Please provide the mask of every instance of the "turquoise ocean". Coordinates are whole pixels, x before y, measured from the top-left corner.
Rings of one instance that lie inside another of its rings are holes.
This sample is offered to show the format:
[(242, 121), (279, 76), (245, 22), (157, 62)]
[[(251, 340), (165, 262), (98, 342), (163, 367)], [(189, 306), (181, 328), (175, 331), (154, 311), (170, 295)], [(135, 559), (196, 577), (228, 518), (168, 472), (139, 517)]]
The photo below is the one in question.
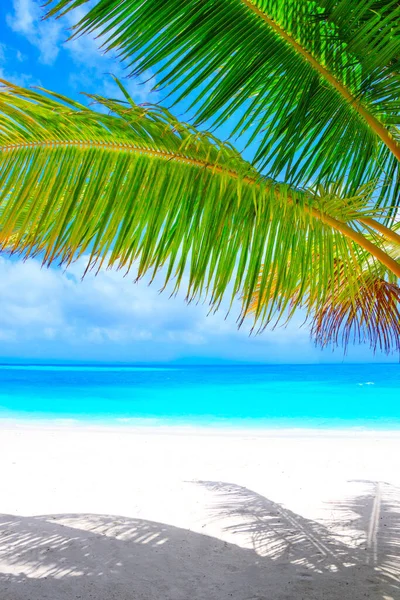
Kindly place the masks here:
[(223, 427), (314, 428), (349, 428), (400, 429), (400, 364), (364, 364), (360, 365), (326, 364), (314, 365), (147, 366), (143, 367), (107, 365), (99, 366), (66, 366), (0, 365), (0, 418), (32, 420), (37, 419), (71, 419), (83, 422), (130, 424), (202, 425)]

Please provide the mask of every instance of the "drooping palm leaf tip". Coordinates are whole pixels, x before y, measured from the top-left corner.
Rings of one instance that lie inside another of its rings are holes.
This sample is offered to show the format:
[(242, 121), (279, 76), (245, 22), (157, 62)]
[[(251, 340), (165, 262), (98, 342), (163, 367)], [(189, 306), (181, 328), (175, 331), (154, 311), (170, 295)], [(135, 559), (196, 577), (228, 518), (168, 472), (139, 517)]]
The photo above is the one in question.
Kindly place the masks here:
[[(368, 343), (374, 351), (378, 349), (387, 353), (391, 351), (400, 352), (400, 288), (397, 283), (399, 279), (387, 275), (382, 267), (376, 264), (373, 272), (370, 268), (370, 258), (366, 254), (363, 259), (359, 260), (352, 273), (348, 273), (344, 264), (335, 258), (333, 276), (325, 297), (321, 299), (314, 295), (312, 287), (308, 286), (307, 282), (303, 282), (303, 290), (300, 286), (298, 291), (291, 300), (297, 299), (297, 294), (302, 294), (302, 305), (307, 311), (307, 318), (311, 324), (311, 334), (318, 346), (325, 347), (329, 345), (334, 347), (341, 345), (346, 350), (350, 343), (359, 342)], [(258, 303), (269, 302), (267, 297), (260, 298), (260, 292), (257, 288), (249, 312), (255, 311)], [(400, 245), (386, 244), (386, 248), (398, 259), (400, 259)], [(313, 260), (317, 261), (321, 258), (316, 255)]]
[(388, 353), (392, 350), (400, 352), (400, 287), (383, 279), (371, 279), (365, 281), (354, 301), (350, 297), (346, 286), (344, 284), (336, 298), (328, 298), (326, 302), (314, 316), (311, 330), (317, 344), (323, 347), (329, 344), (341, 345), (347, 348), (350, 343), (367, 341), (374, 351), (378, 348)]
[[(332, 292), (321, 305), (316, 306), (312, 319), (311, 333), (318, 345), (324, 347), (330, 344), (347, 348), (350, 343), (359, 342), (367, 342), (375, 352), (377, 348), (388, 353), (392, 351), (400, 352), (400, 288), (398, 284), (398, 279), (388, 278), (377, 270), (373, 276), (364, 266), (359, 274), (357, 292), (353, 296), (349, 292), (349, 283), (344, 272), (343, 265), (337, 264), (335, 275), (335, 283)], [(400, 260), (400, 244), (388, 245), (393, 256)], [(400, 229), (400, 225), (395, 228)]]
[[(106, 265), (129, 269), (134, 263), (139, 276), (162, 269), (176, 291), (188, 275), (187, 300), (206, 298), (217, 309), (225, 292), (242, 298), (240, 321), (251, 312), (256, 330), (291, 317), (299, 306), (306, 310), (317, 343), (348, 343), (357, 330), (375, 348), (399, 350), (398, 285), (400, 274), (400, 235), (394, 223), (399, 205), (399, 107), (398, 58), (400, 54), (400, 9), (397, 2), (360, 0), (202, 0), (97, 0), (75, 29), (75, 34), (98, 33), (106, 49), (117, 50), (133, 74), (155, 71), (158, 87), (164, 87), (174, 103), (190, 95), (197, 122), (231, 123), (232, 133), (255, 148), (253, 164), (247, 163), (233, 147), (176, 120), (162, 108), (136, 106), (122, 87), (126, 103), (92, 96), (109, 114), (74, 103), (68, 99), (9, 86), (0, 93), (0, 139), (3, 174), (0, 192), (0, 241), (27, 255), (42, 252), (47, 263), (57, 260), (67, 264), (82, 253), (90, 253), (89, 269)], [(51, 1), (50, 16), (87, 5), (86, 0)]]

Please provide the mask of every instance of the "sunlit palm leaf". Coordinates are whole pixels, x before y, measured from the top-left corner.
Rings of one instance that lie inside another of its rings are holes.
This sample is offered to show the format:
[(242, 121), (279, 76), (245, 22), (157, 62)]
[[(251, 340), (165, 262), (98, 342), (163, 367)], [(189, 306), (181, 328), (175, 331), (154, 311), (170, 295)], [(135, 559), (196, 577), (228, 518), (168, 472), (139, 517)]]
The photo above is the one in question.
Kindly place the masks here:
[[(334, 283), (334, 288), (322, 305), (316, 307), (312, 319), (311, 333), (317, 344), (323, 347), (329, 344), (335, 346), (341, 345), (346, 348), (350, 343), (359, 342), (367, 342), (374, 351), (378, 348), (387, 353), (392, 352), (400, 352), (400, 289), (397, 279), (392, 277), (376, 262), (374, 272), (361, 263), (359, 275), (355, 279), (356, 289), (349, 289), (349, 282), (341, 265), (337, 266)], [(396, 260), (400, 260), (400, 245), (385, 243), (386, 249)], [(394, 228), (400, 230), (400, 224)]]
[[(297, 292), (293, 294), (292, 301), (288, 308), (288, 319), (292, 314), (291, 310), (296, 304), (293, 300), (301, 299), (301, 306), (306, 311), (305, 321), (311, 322), (311, 334), (317, 344), (323, 347), (330, 345), (335, 346), (341, 345), (345, 349), (353, 342), (368, 343), (375, 352), (377, 348), (385, 352), (400, 352), (400, 289), (397, 279), (378, 262), (371, 263), (371, 257), (366, 254), (356, 253), (351, 272), (347, 271), (349, 267), (338, 258), (337, 252), (334, 252), (334, 265), (332, 278), (326, 288), (326, 294), (323, 300), (315, 293), (316, 286), (313, 281), (310, 286), (306, 280), (299, 281)], [(249, 308), (249, 313), (254, 313), (260, 304), (269, 304), (269, 296), (260, 296), (260, 288), (256, 290)], [(400, 260), (400, 245), (385, 242), (384, 247), (396, 260)], [(313, 262), (317, 263), (321, 257), (315, 254)], [(262, 272), (259, 281), (266, 275)]]
[[(176, 99), (193, 96), (199, 122), (212, 118), (217, 125), (230, 121), (236, 134), (244, 134), (259, 146), (254, 160), (274, 177), (280, 176), (293, 185), (343, 180), (348, 195), (370, 180), (378, 182), (374, 198), (380, 203), (399, 206), (399, 103), (399, 82), (378, 60), (358, 59), (363, 53), (362, 38), (357, 39), (357, 53), (349, 50), (333, 20), (317, 17), (325, 12), (319, 2), (299, 0), (207, 0), (200, 2), (194, 0), (99, 0), (79, 23), (76, 33), (93, 32), (103, 35), (103, 45), (109, 49), (118, 49), (121, 58), (131, 61), (130, 71), (137, 73), (156, 68), (158, 87), (168, 84)], [(52, 15), (86, 4), (86, 0), (53, 0)], [(391, 41), (388, 59), (396, 55), (399, 42), (396, 35)], [(368, 55), (370, 40), (365, 36), (365, 55)]]
[[(369, 256), (368, 268), (373, 272), (377, 263), (363, 246), (325, 223), (324, 219), (338, 218), (344, 231), (355, 232), (349, 226), (357, 217), (371, 214), (362, 196), (348, 203), (329, 198), (325, 200), (264, 178), (231, 147), (176, 120), (168, 112), (155, 107), (137, 107), (128, 96), (126, 104), (93, 96), (110, 113), (98, 112), (63, 98), (9, 86), (0, 91), (0, 161), (2, 172), (0, 187), (0, 240), (4, 247), (30, 255), (43, 252), (45, 264), (56, 260), (66, 264), (83, 253), (91, 253), (89, 268), (114, 265), (128, 270), (135, 263), (139, 276), (164, 268), (166, 282), (173, 278), (175, 290), (181, 285), (184, 272), (189, 274), (188, 299), (207, 298), (217, 308), (225, 292), (243, 297), (243, 315), (247, 312), (257, 286), (269, 302), (256, 307), (255, 314), (259, 323), (267, 323), (272, 317), (287, 316), (287, 309), (301, 304), (299, 285), (323, 303), (335, 272), (335, 260), (342, 263), (351, 281), (357, 262)], [(258, 282), (261, 265), (265, 267), (265, 276)], [(400, 266), (393, 260), (395, 271)]]

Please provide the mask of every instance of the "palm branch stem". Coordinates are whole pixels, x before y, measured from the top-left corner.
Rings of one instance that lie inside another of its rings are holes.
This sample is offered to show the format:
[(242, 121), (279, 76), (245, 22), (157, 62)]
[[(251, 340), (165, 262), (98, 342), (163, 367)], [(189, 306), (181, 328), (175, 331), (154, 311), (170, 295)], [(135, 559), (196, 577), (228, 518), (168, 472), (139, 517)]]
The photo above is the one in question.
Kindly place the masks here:
[[(42, 140), (38, 142), (24, 142), (0, 147), (0, 152), (7, 152), (15, 149), (39, 147), (67, 147), (76, 146), (80, 148), (89, 148), (99, 147), (119, 151), (124, 150), (157, 157), (202, 167), (213, 172), (224, 173), (235, 179), (239, 178), (238, 173), (207, 162), (203, 160), (197, 160), (180, 154), (123, 144), (102, 142), (63, 141), (57, 140)], [(336, 230), (340, 232), (366, 250), (398, 277), (400, 278), (400, 264), (386, 253), (358, 232), (353, 229), (344, 222), (338, 220), (312, 207), (305, 205), (304, 211)], [(367, 219), (369, 225), (378, 230), (382, 227), (385, 231), (385, 236), (389, 238), (388, 231), (398, 243), (400, 236), (371, 219)], [(261, 183), (250, 177), (243, 177), (242, 181), (259, 187)], [(286, 199), (290, 205), (295, 201), (289, 194)], [(280, 197), (279, 189), (275, 189), (275, 196)], [(355, 220), (362, 222), (367, 220), (361, 217)]]
[[(12, 144), (0, 147), (0, 153), (25, 148), (47, 148), (78, 147), (81, 149), (101, 148), (109, 150), (122, 151), (120, 150), (135, 152), (168, 160), (172, 159), (176, 161), (183, 162), (194, 166), (198, 166), (210, 169), (216, 172), (222, 172), (226, 173), (227, 171), (220, 167), (218, 167), (201, 160), (197, 160), (175, 153), (174, 154), (158, 150), (123, 144), (103, 142), (86, 142), (73, 140), (69, 141), (51, 140), (42, 140), (39, 142), (25, 142), (17, 144)], [(228, 174), (237, 176), (236, 173), (228, 171)]]
[(314, 216), (333, 228), (342, 233), (347, 237), (355, 242), (366, 250), (390, 270), (394, 274), (400, 279), (400, 263), (395, 260), (360, 233), (351, 228), (347, 224), (322, 213), (313, 208), (312, 208), (307, 210)]
[(374, 229), (383, 235), (386, 240), (393, 242), (397, 245), (400, 245), (400, 235), (394, 231), (380, 223), (369, 217), (362, 217), (357, 220), (362, 223), (373, 229)]
[(396, 141), (385, 126), (372, 114), (368, 110), (329, 70), (320, 63), (300, 44), (288, 33), (263, 11), (253, 4), (252, 0), (241, 0), (249, 9), (266, 23), (282, 38), (288, 43), (333, 87), (346, 100), (351, 104), (354, 109), (367, 123), (398, 160), (400, 160), (400, 147)]

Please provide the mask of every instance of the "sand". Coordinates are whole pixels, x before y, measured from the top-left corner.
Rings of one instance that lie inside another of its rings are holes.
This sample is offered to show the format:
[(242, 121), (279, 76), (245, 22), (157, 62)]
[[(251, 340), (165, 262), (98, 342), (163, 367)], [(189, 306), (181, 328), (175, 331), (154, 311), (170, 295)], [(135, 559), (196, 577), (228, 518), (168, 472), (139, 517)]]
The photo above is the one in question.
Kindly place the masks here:
[(400, 432), (227, 431), (156, 428), (106, 428), (70, 425), (28, 424), (4, 421), (0, 425), (0, 600), (71, 600), (77, 598), (103, 600), (328, 600), (400, 599)]

